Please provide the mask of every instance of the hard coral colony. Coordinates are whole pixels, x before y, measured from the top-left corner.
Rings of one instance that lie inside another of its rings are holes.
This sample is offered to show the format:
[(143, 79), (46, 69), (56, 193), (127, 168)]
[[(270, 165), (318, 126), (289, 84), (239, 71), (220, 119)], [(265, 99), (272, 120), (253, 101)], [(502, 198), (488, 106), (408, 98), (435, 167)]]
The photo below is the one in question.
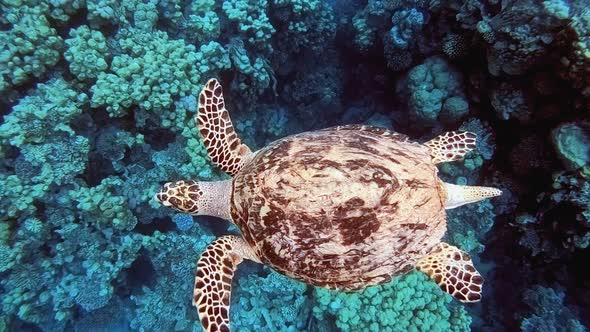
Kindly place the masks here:
[(590, 287), (585, 272), (590, 248), (590, 13), (585, 0), (527, 0), (130, 0), (0, 0), (0, 331), (186, 331), (227, 330), (242, 331), (587, 331)]

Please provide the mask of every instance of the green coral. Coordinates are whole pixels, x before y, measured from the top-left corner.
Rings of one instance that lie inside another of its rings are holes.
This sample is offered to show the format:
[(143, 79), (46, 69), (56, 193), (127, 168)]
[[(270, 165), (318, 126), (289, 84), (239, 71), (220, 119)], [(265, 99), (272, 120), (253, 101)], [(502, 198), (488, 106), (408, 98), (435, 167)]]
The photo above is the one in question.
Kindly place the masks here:
[(266, 13), (268, 2), (267, 0), (230, 0), (223, 2), (222, 8), (229, 20), (237, 22), (239, 32), (247, 36), (247, 41), (252, 45), (262, 50), (272, 50), (270, 39), (276, 31)]
[(20, 100), (10, 113), (4, 117), (4, 122), (0, 127), (0, 138), (3, 144), (7, 144), (19, 147), (27, 143), (42, 143), (46, 141), (57, 133), (66, 133), (73, 136), (73, 131), (69, 125), (72, 120), (82, 112), (82, 106), (87, 102), (87, 94), (76, 92), (70, 84), (61, 78), (55, 78), (46, 83), (38, 84), (36, 89), (27, 96)]
[(0, 245), (7, 245), (11, 235), (11, 231), (9, 222), (5, 221), (0, 221)]
[[(448, 242), (474, 255), (482, 253), (485, 247), (483, 244), (486, 234), (490, 231), (494, 224), (495, 220), (494, 206), (490, 200), (483, 201), (461, 207), (461, 209), (453, 209), (448, 211), (448, 225), (449, 231), (446, 236), (449, 240)], [(467, 185), (467, 183), (459, 183), (457, 184)], [(472, 216), (478, 216), (476, 219)]]
[(73, 17), (83, 8), (86, 7), (87, 1), (85, 0), (61, 0), (57, 1), (53, 0), (54, 1), (48, 1), (50, 4), (50, 10), (49, 14), (52, 19), (56, 20), (58, 24), (65, 24)]
[(115, 40), (122, 53), (114, 56), (108, 72), (99, 73), (96, 84), (91, 88), (93, 94), (91, 102), (92, 107), (105, 107), (111, 116), (119, 117), (124, 115), (133, 104), (146, 111), (166, 111), (176, 98), (185, 96), (199, 90), (201, 75), (220, 69), (229, 68), (230, 64), (224, 49), (217, 43), (213, 42), (202, 46), (198, 52), (193, 45), (188, 45), (182, 40), (169, 39), (168, 34), (162, 31), (147, 32), (137, 29), (120, 29)]
[(468, 104), (463, 91), (463, 78), (461, 73), (457, 69), (442, 58), (435, 56), (425, 60), (424, 63), (414, 67), (408, 72), (405, 89), (402, 93), (406, 93), (408, 98), (408, 104), (412, 117), (419, 120), (424, 123), (433, 124), (438, 120), (442, 120), (448, 122), (455, 122), (463, 116), (468, 113)]
[(124, 27), (128, 27), (132, 26), (146, 30), (151, 30), (154, 26), (158, 17), (157, 8), (155, 0), (133, 0), (129, 1), (107, 0), (87, 0), (86, 5), (88, 13), (87, 18), (92, 27), (96, 27), (112, 25), (116, 25)]
[(422, 273), (415, 271), (396, 278), (390, 283), (378, 286), (371, 287), (356, 293), (345, 293), (316, 288), (314, 293), (317, 303), (313, 310), (315, 317), (319, 320), (326, 320), (326, 313), (335, 316), (335, 325), (343, 331), (373, 331), (377, 332), (410, 331), (470, 331), (471, 319), (462, 306), (448, 307), (452, 299), (448, 294), (443, 293), (438, 286)]
[(566, 299), (566, 293), (558, 287), (551, 288), (540, 285), (535, 285), (523, 292), (523, 301), (532, 309), (528, 316), (523, 318), (520, 324), (521, 331), (526, 332), (548, 331), (563, 332), (583, 332), (587, 331), (578, 313), (578, 308), (574, 305), (570, 304)]
[(575, 123), (564, 123), (553, 130), (552, 135), (553, 143), (558, 154), (567, 169), (570, 170), (579, 171), (581, 175), (587, 178), (590, 177), (590, 136), (588, 132), (588, 125)]
[(310, 49), (319, 54), (325, 50), (325, 46), (333, 39), (336, 29), (336, 22), (332, 7), (327, 3), (323, 1), (281, 0), (274, 0), (274, 8), (275, 15), (287, 29), (281, 28), (278, 34), (281, 51), (293, 53), (299, 52), (303, 50)]
[(306, 299), (305, 294), (307, 285), (291, 279), (276, 272), (267, 270), (268, 274), (264, 277), (256, 274), (250, 274), (240, 279), (232, 297), (232, 304), (230, 314), (233, 327), (237, 330), (242, 332), (267, 331), (282, 331), (287, 332), (304, 330), (306, 322), (302, 317), (305, 312)]
[(12, 268), (13, 268), (16, 263), (17, 257), (16, 259), (17, 254), (15, 250), (14, 250), (9, 246), (5, 244), (0, 244), (0, 272), (4, 272)]
[(69, 83), (61, 78), (55, 78), (46, 83), (40, 84), (27, 96), (21, 99), (13, 108), (12, 112), (4, 117), (4, 122), (0, 127), (0, 144), (6, 146), (14, 146), (20, 150), (21, 155), (14, 163), (15, 174), (7, 173), (0, 175), (0, 184), (4, 189), (3, 198), (0, 202), (0, 211), (3, 219), (22, 214), (26, 215), (34, 212), (36, 208), (33, 202), (44, 197), (48, 192), (52, 184), (65, 184), (84, 171), (90, 147), (87, 138), (76, 135), (69, 124), (81, 113), (87, 99), (85, 94), (76, 92)]
[(562, 18), (568, 17), (568, 27), (573, 34), (574, 40), (566, 40), (568, 51), (566, 55), (561, 58), (560, 64), (562, 67), (560, 71), (560, 75), (571, 82), (575, 88), (580, 89), (587, 102), (590, 98), (590, 77), (587, 70), (590, 66), (590, 13), (588, 15), (587, 4), (583, 2), (564, 2), (544, 1), (544, 6), (557, 17)]
[(188, 38), (192, 40), (203, 41), (211, 41), (216, 39), (219, 37), (221, 29), (219, 16), (215, 11), (216, 4), (214, 0), (203, 0), (199, 1), (193, 1), (189, 7), (186, 15), (186, 20), (183, 20), (181, 26), (181, 31), (187, 34)]
[(123, 186), (123, 181), (115, 177), (109, 177), (102, 180), (98, 186), (89, 188), (87, 187), (80, 187), (76, 190), (69, 191), (69, 196), (76, 204), (76, 206), (85, 220), (90, 220), (99, 229), (113, 228), (120, 230), (130, 230), (134, 228), (138, 221), (127, 205), (126, 198), (115, 191)]
[(86, 80), (95, 78), (101, 72), (107, 69), (108, 65), (106, 61), (109, 53), (106, 42), (105, 36), (98, 30), (91, 30), (87, 25), (83, 25), (75, 29), (71, 29), (69, 33), (70, 38), (65, 41), (67, 48), (64, 54), (65, 59), (69, 62), (70, 71), (80, 80)]
[[(553, 174), (553, 187), (555, 192), (551, 194), (551, 200), (557, 204), (566, 204), (568, 213), (573, 213), (575, 218), (562, 218), (558, 224), (559, 227), (553, 226), (551, 231), (555, 238), (561, 238), (560, 246), (572, 249), (578, 248), (583, 249), (590, 246), (590, 183), (588, 179), (565, 172)], [(555, 249), (554, 252), (559, 252)]]
[(72, 137), (62, 137), (58, 139), (49, 140), (43, 144), (38, 144), (24, 145), (21, 151), (25, 161), (29, 163), (26, 167), (38, 168), (38, 172), (30, 174), (30, 180), (37, 183), (49, 182), (61, 185), (68, 183), (77, 175), (82, 173), (86, 168), (90, 147), (88, 139), (82, 136), (74, 136)]
[(15, 175), (0, 174), (0, 187), (4, 188), (2, 200), (0, 200), (0, 220), (4, 220), (8, 218), (13, 218), (21, 214), (29, 214), (34, 212), (36, 208), (32, 203), (37, 199), (43, 197), (49, 189), (49, 185), (46, 181), (39, 183), (35, 183), (31, 184)]
[[(239, 90), (244, 91), (253, 86), (260, 93), (270, 86), (271, 80), (276, 84), (276, 79), (274, 75), (274, 72), (268, 60), (262, 57), (256, 57), (252, 64), (252, 62), (249, 57), (244, 44), (241, 39), (236, 39), (230, 44), (229, 53), (233, 64), (237, 71), (238, 71), (244, 75), (240, 77), (240, 82), (238, 85)], [(243, 81), (250, 81), (249, 85)]]
[(201, 331), (200, 323), (195, 309), (187, 299), (186, 295), (192, 293), (194, 285), (194, 275), (197, 259), (209, 243), (216, 238), (201, 227), (192, 227), (189, 234), (168, 233), (164, 234), (157, 231), (146, 242), (145, 248), (158, 277), (154, 284), (149, 287), (142, 287), (142, 292), (130, 296), (134, 304), (134, 317), (129, 325), (134, 329), (140, 331)]
[[(80, 308), (86, 311), (93, 311), (107, 304), (122, 281), (121, 272), (129, 267), (136, 259), (141, 248), (149, 243), (149, 238), (139, 234), (128, 234), (128, 228), (117, 227), (117, 218), (124, 219), (126, 215), (135, 218), (130, 212), (125, 213), (126, 205), (114, 191), (120, 187), (121, 183), (107, 177), (98, 187), (90, 188), (77, 184), (78, 188), (70, 190), (62, 190), (54, 200), (46, 199), (42, 220), (33, 217), (21, 218), (14, 236), (14, 244), (12, 248), (4, 248), (9, 255), (3, 262), (7, 272), (0, 282), (5, 292), (2, 299), (2, 309), (6, 314), (18, 316), (23, 321), (45, 326), (57, 324), (65, 325)], [(53, 243), (50, 256), (46, 254), (43, 248), (48, 243)]]
[(188, 127), (182, 132), (182, 136), (186, 137), (186, 146), (184, 149), (189, 159), (189, 163), (182, 165), (179, 170), (179, 173), (189, 175), (195, 174), (201, 179), (211, 179), (213, 176), (213, 170), (205, 147), (202, 138), (195, 127)]
[(48, 5), (29, 6), (16, 3), (10, 5), (0, 4), (0, 7), (3, 11), (1, 21), (9, 25), (11, 29), (0, 32), (0, 92), (4, 91), (11, 87), (23, 84), (33, 77), (40, 77), (51, 67), (59, 62), (63, 41), (54, 28), (50, 24), (45, 14)]
[(354, 15), (352, 19), (352, 23), (355, 34), (354, 42), (360, 51), (367, 51), (371, 47), (372, 47), (375, 41), (376, 29), (370, 26), (367, 11), (363, 10)]

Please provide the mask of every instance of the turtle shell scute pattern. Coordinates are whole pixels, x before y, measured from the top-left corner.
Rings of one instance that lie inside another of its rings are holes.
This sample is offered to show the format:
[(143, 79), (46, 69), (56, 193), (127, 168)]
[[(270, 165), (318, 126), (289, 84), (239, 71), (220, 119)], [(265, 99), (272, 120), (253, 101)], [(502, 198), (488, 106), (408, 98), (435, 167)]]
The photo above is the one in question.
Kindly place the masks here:
[(287, 137), (273, 143), (257, 152), (254, 158), (235, 176), (231, 208), (232, 217), (262, 262), (289, 276), (315, 285), (339, 289), (356, 289), (389, 281), (395, 275), (406, 272), (414, 267), (416, 261), (438, 244), (446, 229), (446, 221), (441, 192), (441, 184), (427, 147), (409, 140), (406, 136), (383, 129), (366, 126), (341, 126)]

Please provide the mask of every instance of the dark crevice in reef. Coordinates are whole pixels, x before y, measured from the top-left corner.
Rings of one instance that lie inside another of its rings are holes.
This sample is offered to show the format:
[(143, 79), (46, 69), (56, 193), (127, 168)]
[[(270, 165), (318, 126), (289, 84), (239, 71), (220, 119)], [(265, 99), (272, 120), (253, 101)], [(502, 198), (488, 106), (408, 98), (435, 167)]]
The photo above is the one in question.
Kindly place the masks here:
[(82, 177), (86, 182), (90, 186), (95, 186), (99, 185), (101, 181), (111, 175), (116, 174), (112, 166), (112, 162), (101, 155), (97, 153), (91, 153), (89, 156), (89, 160), (86, 169), (86, 171)]
[(166, 233), (172, 231), (176, 229), (176, 225), (172, 221), (170, 217), (165, 217), (161, 218), (157, 218), (153, 219), (150, 223), (145, 223), (139, 222), (134, 229), (134, 231), (140, 234), (147, 235), (153, 235), (154, 231), (158, 231), (162, 233)]
[(216, 236), (221, 236), (227, 233), (229, 226), (230, 228), (230, 223), (227, 221), (219, 218), (207, 216), (197, 216), (193, 221), (201, 227), (204, 227), (210, 231)]
[(170, 143), (174, 142), (176, 134), (168, 129), (164, 128), (157, 128), (153, 127), (149, 130), (138, 130), (138, 132), (144, 132), (144, 137), (145, 143), (149, 144), (152, 148), (152, 149), (156, 151), (160, 151), (166, 149)]
[[(518, 261), (512, 258), (517, 257), (527, 258), (529, 255), (520, 248), (519, 244), (520, 237), (509, 224), (512, 219), (507, 216), (497, 216), (495, 220), (494, 226), (490, 232), (485, 244), (487, 248), (480, 257), (484, 261), (491, 261), (493, 265), (492, 275), (494, 283), (488, 292), (484, 292), (484, 296), (492, 297), (483, 304), (487, 307), (491, 307), (486, 312), (502, 311), (516, 313), (526, 311), (526, 307), (522, 301), (520, 293), (512, 291), (515, 289), (523, 289), (529, 286), (532, 281), (522, 277), (522, 267)], [(518, 331), (519, 329), (517, 318), (503, 320), (505, 331)], [(502, 303), (502, 308), (493, 308), (497, 303)]]
[(141, 291), (142, 287), (146, 286), (151, 288), (155, 286), (157, 277), (157, 274), (155, 270), (149, 257), (149, 253), (142, 249), (138, 257), (131, 265), (127, 270), (127, 282), (126, 284), (127, 288), (131, 294)]

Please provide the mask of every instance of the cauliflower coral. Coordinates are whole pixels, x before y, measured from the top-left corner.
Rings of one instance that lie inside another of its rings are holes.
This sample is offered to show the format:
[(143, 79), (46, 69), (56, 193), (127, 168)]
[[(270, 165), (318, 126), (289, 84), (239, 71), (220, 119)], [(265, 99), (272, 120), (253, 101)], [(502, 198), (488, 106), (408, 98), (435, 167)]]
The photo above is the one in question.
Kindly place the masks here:
[(427, 276), (419, 272), (415, 271), (399, 277), (387, 284), (368, 288), (358, 293), (346, 293), (317, 288), (315, 290), (316, 305), (313, 309), (313, 313), (318, 320), (323, 320), (326, 314), (334, 315), (336, 326), (343, 331), (373, 331), (378, 332), (415, 331), (468, 331), (471, 323), (471, 318), (462, 306), (448, 307), (452, 300), (450, 296), (443, 293), (437, 285), (429, 280)]

